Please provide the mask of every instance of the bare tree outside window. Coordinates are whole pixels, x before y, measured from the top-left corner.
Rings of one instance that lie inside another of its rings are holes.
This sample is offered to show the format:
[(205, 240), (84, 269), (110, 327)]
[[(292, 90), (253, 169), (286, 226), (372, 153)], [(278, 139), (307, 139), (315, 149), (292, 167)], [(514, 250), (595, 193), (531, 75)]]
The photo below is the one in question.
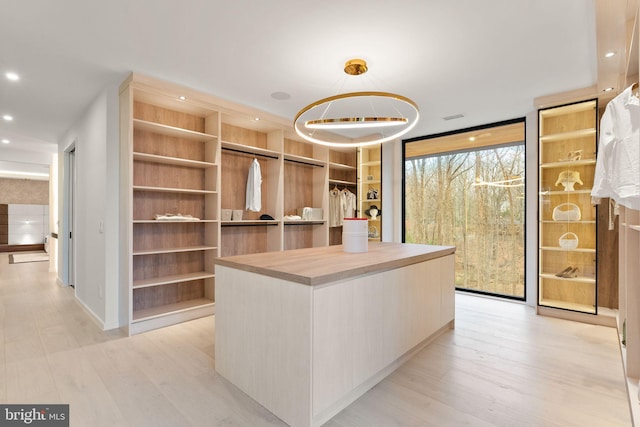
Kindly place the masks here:
[(439, 245), (456, 245), (456, 288), (524, 299), (525, 191), (525, 147), (523, 142), (505, 146), (491, 146), (471, 151), (437, 154), (421, 157), (405, 158), (405, 242)]

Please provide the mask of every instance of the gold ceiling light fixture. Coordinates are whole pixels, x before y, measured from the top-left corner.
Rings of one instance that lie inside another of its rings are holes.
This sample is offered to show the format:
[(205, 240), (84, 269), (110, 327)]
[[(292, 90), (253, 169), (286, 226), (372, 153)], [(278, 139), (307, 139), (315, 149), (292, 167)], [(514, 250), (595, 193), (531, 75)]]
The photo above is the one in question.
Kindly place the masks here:
[[(297, 114), (294, 120), (294, 129), (299, 136), (308, 141), (319, 144), (336, 147), (352, 147), (378, 144), (398, 138), (411, 130), (417, 123), (419, 116), (419, 109), (416, 103), (409, 98), (389, 92), (371, 91), (362, 91), (340, 94), (318, 100), (301, 109)], [(344, 72), (350, 76), (358, 76), (368, 72), (368, 67), (366, 61), (359, 59), (351, 59), (344, 65)]]

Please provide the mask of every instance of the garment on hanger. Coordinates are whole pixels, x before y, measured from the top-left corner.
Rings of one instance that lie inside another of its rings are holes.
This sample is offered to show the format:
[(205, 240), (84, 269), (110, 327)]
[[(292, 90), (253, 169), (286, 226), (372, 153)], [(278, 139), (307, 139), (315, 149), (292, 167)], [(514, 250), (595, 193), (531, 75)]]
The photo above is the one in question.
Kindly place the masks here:
[(343, 225), (344, 213), (344, 208), (346, 201), (342, 191), (338, 190), (337, 186), (330, 190), (329, 191), (329, 227), (335, 227)]
[(600, 123), (600, 137), (594, 179), (594, 185), (591, 192), (593, 203), (599, 203), (601, 198), (609, 197), (615, 200), (617, 204), (633, 209), (640, 210), (640, 99), (633, 94), (633, 86), (630, 86), (608, 103)]
[(249, 168), (246, 191), (246, 210), (255, 212), (259, 212), (261, 209), (261, 186), (262, 180), (261, 173), (261, 169), (257, 159), (254, 158)]
[(355, 217), (355, 212), (357, 208), (356, 205), (356, 199), (357, 199), (356, 195), (349, 190), (350, 189), (345, 188), (342, 192), (342, 197), (344, 197), (343, 218), (351, 218)]

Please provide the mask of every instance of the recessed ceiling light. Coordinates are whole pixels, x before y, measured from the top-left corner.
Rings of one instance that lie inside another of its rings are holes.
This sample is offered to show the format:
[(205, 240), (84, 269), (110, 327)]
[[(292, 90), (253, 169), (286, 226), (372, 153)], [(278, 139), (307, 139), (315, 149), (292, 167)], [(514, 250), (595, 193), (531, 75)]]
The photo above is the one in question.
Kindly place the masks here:
[(0, 141), (4, 144), (9, 144), (10, 142), (11, 141), (7, 139), (3, 139)]
[(6, 72), (5, 75), (6, 78), (11, 81), (18, 81), (20, 78), (18, 74), (13, 72)]
[(6, 114), (1, 117), (6, 121), (13, 121), (13, 116)]
[(610, 51), (606, 53), (605, 56), (607, 58), (613, 57), (616, 53), (617, 52), (611, 51)]
[(469, 141), (473, 142), (474, 141), (477, 139), (473, 136), (471, 137), (469, 137)]
[(178, 97), (179, 100), (184, 101), (188, 98), (186, 96), (182, 96), (182, 95)]
[(259, 121), (261, 119), (259, 117), (255, 117), (254, 119), (255, 121)]
[(608, 87), (604, 89), (603, 88), (603, 92), (609, 92), (614, 90), (614, 88), (612, 87)]

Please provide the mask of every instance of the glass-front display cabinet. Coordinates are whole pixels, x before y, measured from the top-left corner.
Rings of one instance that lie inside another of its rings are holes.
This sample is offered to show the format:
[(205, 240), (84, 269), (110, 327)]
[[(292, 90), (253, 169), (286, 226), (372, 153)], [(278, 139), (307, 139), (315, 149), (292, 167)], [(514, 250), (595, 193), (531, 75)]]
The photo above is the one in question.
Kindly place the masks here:
[(382, 201), (382, 168), (381, 155), (382, 151), (381, 144), (371, 146), (365, 146), (358, 149), (358, 193), (359, 208), (358, 216), (368, 218), (368, 235), (369, 241), (381, 241), (382, 237), (381, 217), (382, 215), (381, 205)]
[(597, 100), (591, 100), (539, 110), (539, 211), (538, 216), (539, 246), (538, 304), (542, 306), (593, 314), (597, 314), (596, 253), (596, 207), (592, 204), (590, 192), (593, 185), (597, 150)]

